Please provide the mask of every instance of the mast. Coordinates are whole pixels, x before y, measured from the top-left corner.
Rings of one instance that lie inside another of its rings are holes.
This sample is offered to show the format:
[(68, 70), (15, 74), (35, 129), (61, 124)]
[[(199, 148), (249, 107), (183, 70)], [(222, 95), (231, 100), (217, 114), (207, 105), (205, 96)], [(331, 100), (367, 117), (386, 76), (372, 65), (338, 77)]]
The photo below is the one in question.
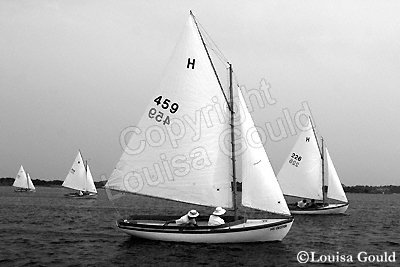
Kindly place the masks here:
[(85, 183), (85, 191), (87, 191), (87, 168), (88, 164), (86, 159), (85, 164), (86, 164), (85, 168), (86, 172)]
[(321, 148), (318, 143), (318, 139), (316, 134), (315, 129), (310, 116), (309, 115), (309, 120), (311, 124), (315, 139), (317, 141), (317, 145), (320, 153), (322, 170), (322, 188), (323, 200), (323, 204), (327, 203), (326, 202), (327, 194), (327, 187), (325, 184), (325, 179), (324, 160), (324, 149), (323, 138), (321, 135)]
[[(85, 185), (84, 190), (87, 191), (87, 160), (85, 161), (84, 162), (82, 154), (80, 150), (78, 150), (80, 155), (81, 155), (82, 163), (84, 167), (86, 175), (85, 178)], [(81, 189), (80, 191), (82, 191)]]
[(221, 84), (220, 80), (205, 43), (202, 34), (200, 30), (196, 19), (191, 10), (190, 15), (192, 16), (194, 21), (200, 37), (205, 50), (219, 85), (222, 93), (228, 106), (230, 113), (231, 122), (230, 120), (231, 132), (231, 137), (232, 167), (233, 171), (232, 176), (232, 194), (234, 214), (235, 220), (239, 219), (238, 218), (237, 195), (237, 187), (236, 170), (235, 163), (236, 159), (235, 155), (234, 132), (234, 121), (233, 98), (233, 89), (232, 72), (233, 74), (232, 66), (228, 61), (229, 68), (229, 85), (230, 97), (229, 102)]
[(232, 75), (233, 69), (232, 71), (232, 66), (228, 61), (229, 67), (229, 81), (230, 103), (230, 115), (231, 141), (232, 163), (232, 168), (233, 172), (232, 177), (232, 191), (234, 214), (235, 220), (239, 219), (238, 218), (237, 209), (238, 211), (237, 204), (237, 184), (236, 173), (235, 160), (236, 162), (235, 153), (234, 131), (234, 121), (233, 100), (233, 90)]
[(325, 178), (324, 161), (324, 141), (322, 136), (321, 138), (321, 142), (322, 152), (321, 156), (322, 164), (322, 186), (323, 200), (323, 204), (327, 203), (326, 202), (326, 198), (328, 186), (326, 185)]

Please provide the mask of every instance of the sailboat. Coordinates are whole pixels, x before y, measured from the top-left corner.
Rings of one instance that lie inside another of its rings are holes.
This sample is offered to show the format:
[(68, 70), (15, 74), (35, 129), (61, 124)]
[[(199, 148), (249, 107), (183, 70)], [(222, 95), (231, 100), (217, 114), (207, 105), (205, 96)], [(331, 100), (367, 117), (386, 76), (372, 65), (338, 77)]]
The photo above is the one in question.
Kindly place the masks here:
[[(298, 197), (306, 200), (309, 199), (314, 200), (314, 204), (308, 204), (302, 208), (298, 207), (297, 204), (290, 204), (289, 208), (292, 214), (306, 214), (310, 215), (329, 214), (340, 214), (345, 213), (349, 205), (347, 198), (327, 148), (324, 144), (323, 138), (321, 138), (321, 148), (319, 144), (311, 118), (309, 118), (310, 129), (301, 133), (290, 154), (278, 174), (278, 180), (285, 195)], [(328, 203), (335, 199), (337, 203)]]
[[(132, 136), (106, 185), (107, 190), (113, 190), (210, 207), (224, 207), (231, 210), (234, 215), (224, 217), (225, 224), (217, 226), (207, 226), (208, 216), (198, 219), (196, 228), (182, 227), (174, 223), (165, 224), (168, 220), (177, 219), (181, 216), (150, 215), (135, 215), (119, 218), (116, 222), (117, 227), (124, 232), (135, 237), (153, 240), (177, 242), (206, 243), (231, 243), (281, 241), (290, 230), (293, 220), (257, 131), (238, 86), (233, 84), (231, 63), (225, 62), (226, 66), (229, 71), (229, 99), (223, 88), (209, 52), (210, 44), (206, 42), (195, 16), (191, 12), (185, 28), (170, 60), (160, 86), (153, 95), (138, 124), (138, 134), (146, 132), (147, 141), (139, 140), (137, 135)], [(260, 218), (248, 218), (239, 214), (239, 196), (237, 192), (238, 175), (242, 182), (241, 206), (275, 214), (264, 215)], [(248, 132), (259, 143), (250, 145), (243, 141)], [(240, 107), (241, 112), (234, 111), (235, 105)], [(240, 149), (236, 151), (237, 144)]]
[(76, 192), (65, 194), (66, 197), (81, 198), (97, 198), (97, 191), (93, 179), (90, 169), (88, 164), (84, 162), (80, 150), (78, 153), (72, 165), (71, 169), (63, 182), (62, 186), (76, 190), (79, 192)]
[(15, 192), (34, 192), (35, 190), (35, 188), (30, 177), (29, 173), (26, 173), (22, 165), (21, 166), (14, 181), (13, 186), (17, 188), (15, 188)]

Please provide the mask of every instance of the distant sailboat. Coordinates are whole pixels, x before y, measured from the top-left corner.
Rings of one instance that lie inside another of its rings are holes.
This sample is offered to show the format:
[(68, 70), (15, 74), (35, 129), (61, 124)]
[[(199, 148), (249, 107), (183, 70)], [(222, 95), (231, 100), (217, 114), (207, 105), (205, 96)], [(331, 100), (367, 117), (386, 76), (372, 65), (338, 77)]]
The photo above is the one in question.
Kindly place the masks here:
[[(268, 158), (238, 86), (233, 84), (231, 63), (224, 62), (229, 72), (229, 99), (225, 94), (208, 51), (195, 17), (191, 13), (180, 41), (177, 45), (158, 90), (154, 93), (150, 103), (144, 111), (138, 126), (141, 130), (174, 131), (173, 123), (179, 123), (189, 131), (178, 138), (178, 143), (163, 142), (157, 145), (148, 145), (140, 154), (129, 150), (137, 145), (137, 136), (133, 135), (106, 185), (106, 188), (120, 191), (212, 207), (220, 206), (233, 209), (235, 216), (225, 216), (225, 224), (217, 226), (207, 226), (207, 218), (198, 220), (198, 228), (184, 228), (174, 223), (165, 225), (167, 220), (176, 219), (181, 216), (158, 216), (136, 215), (117, 220), (117, 226), (123, 231), (136, 237), (161, 241), (211, 243), (233, 243), (279, 241), (283, 239), (291, 228), (293, 220)], [(239, 200), (236, 191), (236, 176), (242, 178), (242, 206), (276, 214), (251, 219), (238, 217), (238, 206)], [(195, 115), (199, 138), (194, 138), (189, 124), (183, 125)], [(243, 140), (250, 133), (255, 144), (250, 145)], [(240, 106), (244, 112), (233, 112), (234, 105)], [(221, 102), (220, 113), (212, 107)], [(240, 153), (235, 152), (236, 143), (240, 146)], [(239, 113), (245, 115), (243, 120), (239, 120)], [(235, 167), (236, 161), (240, 162), (240, 169)], [(224, 119), (220, 116), (225, 116), (230, 119)]]
[[(313, 205), (308, 204), (305, 208), (301, 208), (294, 204), (289, 205), (292, 214), (336, 214), (345, 213), (349, 204), (345, 193), (328, 151), (325, 146), (321, 137), (321, 147), (319, 146), (311, 119), (309, 118), (310, 129), (301, 133), (289, 156), (283, 165), (277, 177), (284, 194), (289, 196), (293, 196), (305, 199), (312, 199), (316, 201)], [(336, 200), (342, 203), (328, 203), (328, 199)]]
[(76, 190), (79, 192), (70, 193), (64, 195), (67, 197), (82, 198), (96, 198), (97, 192), (93, 179), (88, 163), (84, 164), (80, 150), (74, 161), (70, 171), (64, 181), (62, 186)]
[(35, 191), (35, 188), (29, 175), (29, 173), (26, 173), (22, 165), (21, 166), (13, 184), (14, 187), (16, 187), (15, 191), (18, 192), (31, 192)]

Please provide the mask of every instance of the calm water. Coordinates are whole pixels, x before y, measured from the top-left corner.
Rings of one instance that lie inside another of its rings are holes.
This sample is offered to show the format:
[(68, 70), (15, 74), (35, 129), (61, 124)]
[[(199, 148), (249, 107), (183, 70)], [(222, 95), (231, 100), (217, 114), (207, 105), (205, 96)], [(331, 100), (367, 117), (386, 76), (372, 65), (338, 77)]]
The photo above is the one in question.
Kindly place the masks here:
[[(345, 216), (297, 216), (291, 230), (283, 242), (272, 243), (220, 245), (190, 244), (181, 244), (147, 241), (134, 239), (118, 231), (114, 225), (114, 221), (118, 216), (130, 213), (147, 214), (179, 214), (187, 212), (187, 206), (129, 195), (110, 201), (105, 190), (100, 190), (97, 200), (66, 199), (62, 196), (67, 190), (60, 188), (47, 188), (39, 187), (35, 193), (14, 193), (12, 187), (0, 187), (0, 266), (110, 266), (115, 265), (138, 266), (185, 266), (202, 265), (225, 266), (231, 265), (246, 266), (298, 266), (297, 255), (299, 251), (315, 252), (315, 261), (322, 255), (352, 255), (355, 266), (399, 266), (400, 258), (400, 195), (383, 195), (349, 194), (350, 206)], [(362, 250), (370, 254), (396, 253), (396, 263), (359, 263), (356, 256)], [(329, 266), (339, 266), (350, 265), (344, 263), (334, 263)], [(204, 208), (198, 208), (202, 214), (210, 212)], [(314, 266), (327, 265), (315, 263)]]

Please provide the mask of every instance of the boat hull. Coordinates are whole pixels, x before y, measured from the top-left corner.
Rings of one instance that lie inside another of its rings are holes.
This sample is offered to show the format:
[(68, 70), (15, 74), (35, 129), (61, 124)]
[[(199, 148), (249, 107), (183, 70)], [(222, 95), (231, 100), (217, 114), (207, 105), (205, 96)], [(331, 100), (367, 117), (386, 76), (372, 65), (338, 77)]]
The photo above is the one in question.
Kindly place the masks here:
[(290, 206), (289, 207), (291, 214), (298, 215), (328, 215), (339, 214), (343, 214), (347, 211), (349, 204), (349, 203), (340, 204), (331, 204), (324, 206), (313, 208), (307, 208), (303, 209), (299, 208), (295, 208)]
[(293, 217), (282, 219), (248, 219), (226, 224), (216, 227), (212, 227), (202, 226), (196, 227), (162, 226), (166, 221), (144, 220), (131, 221), (129, 220), (117, 220), (117, 227), (124, 232), (135, 237), (145, 239), (162, 241), (175, 242), (204, 243), (233, 243), (256, 242), (267, 242), (280, 241), (288, 234), (293, 222)]
[(84, 193), (83, 195), (79, 195), (79, 193), (67, 193), (69, 194), (64, 194), (64, 196), (68, 198), (72, 198), (89, 199), (93, 199), (97, 198), (97, 194), (91, 193)]
[(13, 191), (18, 192), (35, 192), (35, 189), (21, 188), (17, 188)]

